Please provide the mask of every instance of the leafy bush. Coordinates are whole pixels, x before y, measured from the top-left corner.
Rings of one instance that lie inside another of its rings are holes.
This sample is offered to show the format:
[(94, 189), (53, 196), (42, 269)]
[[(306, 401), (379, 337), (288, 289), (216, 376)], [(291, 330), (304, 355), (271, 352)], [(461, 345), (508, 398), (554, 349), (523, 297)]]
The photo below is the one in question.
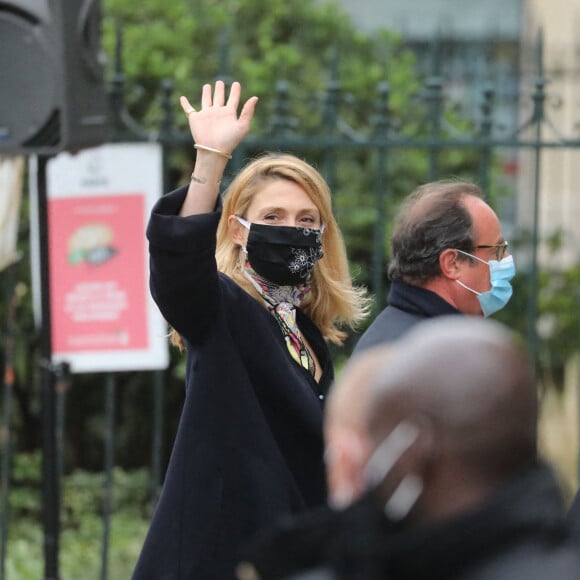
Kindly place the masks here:
[[(61, 528), (59, 558), (61, 580), (100, 579), (103, 564), (104, 526), (102, 511), (105, 490), (103, 473), (93, 473), (77, 470), (63, 477), (62, 490)], [(17, 455), (15, 459), (13, 481), (10, 493), (9, 532), (6, 567), (6, 580), (35, 580), (42, 577), (44, 565), (42, 520), (41, 513), (41, 463), (39, 453)], [(128, 472), (116, 467), (113, 472), (113, 483), (110, 528), (107, 563), (109, 580), (125, 580), (130, 577), (149, 526), (150, 510), (149, 494), (150, 482), (148, 471), (142, 469)]]

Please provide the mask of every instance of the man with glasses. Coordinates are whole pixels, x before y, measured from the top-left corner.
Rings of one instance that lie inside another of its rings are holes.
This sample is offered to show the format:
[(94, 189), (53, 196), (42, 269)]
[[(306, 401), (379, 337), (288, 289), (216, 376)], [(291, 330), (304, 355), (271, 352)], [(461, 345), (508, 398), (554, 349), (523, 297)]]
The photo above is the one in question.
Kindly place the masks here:
[(442, 315), (462, 314), (487, 317), (504, 307), (512, 296), (511, 278), (515, 275), (514, 261), (508, 250), (508, 243), (503, 237), (498, 217), (484, 200), (482, 190), (473, 183), (455, 180), (445, 180), (422, 185), (407, 197), (397, 218), (391, 242), (391, 260), (387, 271), (392, 284), (388, 299), (388, 305), (376, 318), (357, 343), (354, 354), (374, 345), (395, 340), (422, 320)]

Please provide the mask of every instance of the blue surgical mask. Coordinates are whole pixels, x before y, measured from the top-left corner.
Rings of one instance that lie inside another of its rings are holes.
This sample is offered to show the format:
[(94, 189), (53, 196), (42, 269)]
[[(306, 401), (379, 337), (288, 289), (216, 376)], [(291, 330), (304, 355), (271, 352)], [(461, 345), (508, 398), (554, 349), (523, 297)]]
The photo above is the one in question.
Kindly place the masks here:
[(499, 261), (495, 260), (486, 261), (464, 251), (456, 250), (488, 265), (490, 273), (491, 290), (481, 293), (467, 286), (460, 281), (456, 280), (461, 286), (477, 295), (484, 316), (487, 317), (502, 309), (509, 301), (513, 293), (513, 289), (510, 283), (516, 272), (513, 256), (509, 255)]

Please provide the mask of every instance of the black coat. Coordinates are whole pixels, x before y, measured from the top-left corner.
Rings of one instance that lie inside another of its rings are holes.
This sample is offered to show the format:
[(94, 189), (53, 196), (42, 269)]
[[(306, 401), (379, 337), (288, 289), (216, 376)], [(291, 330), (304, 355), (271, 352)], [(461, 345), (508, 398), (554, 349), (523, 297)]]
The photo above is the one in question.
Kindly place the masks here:
[(580, 550), (566, 523), (563, 501), (557, 481), (549, 468), (537, 466), (516, 477), (499, 488), (480, 506), (444, 520), (426, 524), (403, 524), (386, 521), (373, 496), (367, 496), (343, 512), (323, 510), (303, 516), (260, 536), (245, 548), (245, 559), (255, 567), (260, 580), (580, 580)]
[(233, 577), (239, 543), (284, 515), (323, 505), (327, 496), (323, 462), (322, 407), (324, 396), (334, 377), (328, 347), (313, 322), (298, 310), (297, 322), (324, 369), (320, 384), (291, 358), (275, 318), (257, 301), (215, 267), (215, 235), (220, 213), (181, 217), (176, 215), (183, 201), (185, 188), (163, 197), (154, 208), (147, 230), (150, 248), (152, 294), (166, 320), (183, 336), (187, 349), (186, 397), (162, 493), (134, 575), (133, 580), (226, 580)]
[(379, 314), (360, 338), (355, 347), (353, 355), (379, 344), (391, 342), (399, 338), (419, 322), (437, 316), (456, 314), (461, 314), (458, 310), (435, 293), (426, 289), (398, 282), (393, 282), (388, 298), (388, 306)]
[(575, 495), (569, 508), (568, 514), (568, 518), (569, 522), (574, 534), (578, 537), (579, 544), (580, 546), (580, 490), (578, 490)]

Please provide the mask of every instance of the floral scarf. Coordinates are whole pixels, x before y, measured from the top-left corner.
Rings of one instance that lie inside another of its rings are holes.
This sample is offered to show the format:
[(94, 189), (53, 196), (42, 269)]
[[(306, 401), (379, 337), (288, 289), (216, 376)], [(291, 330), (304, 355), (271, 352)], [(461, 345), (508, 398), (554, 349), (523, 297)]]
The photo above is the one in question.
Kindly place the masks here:
[(294, 361), (306, 369), (314, 376), (316, 370), (314, 361), (303, 341), (296, 320), (296, 309), (300, 304), (302, 300), (310, 291), (310, 286), (303, 284), (292, 286), (281, 286), (270, 282), (259, 276), (251, 267), (248, 261), (246, 261), (244, 273), (262, 297), (266, 305), (277, 321), (284, 337), (287, 348)]

